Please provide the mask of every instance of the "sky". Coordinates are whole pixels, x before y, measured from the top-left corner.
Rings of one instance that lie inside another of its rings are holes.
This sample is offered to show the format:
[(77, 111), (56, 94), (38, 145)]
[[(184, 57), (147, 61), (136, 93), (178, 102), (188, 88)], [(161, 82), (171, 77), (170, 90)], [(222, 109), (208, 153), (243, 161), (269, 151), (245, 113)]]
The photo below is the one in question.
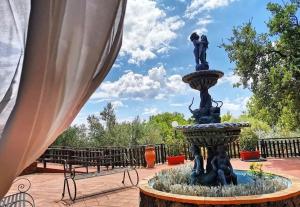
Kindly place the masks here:
[(181, 79), (183, 75), (194, 71), (193, 45), (189, 40), (189, 35), (194, 31), (208, 36), (209, 46), (207, 53), (207, 58), (211, 69), (215, 69), (223, 71), (225, 75), (219, 81), (217, 85), (210, 89), (210, 94), (214, 100), (221, 100), (225, 103), (221, 109), (222, 114), (229, 112), (237, 117), (244, 112), (251, 93), (248, 89), (234, 88), (233, 84), (238, 81), (239, 77), (233, 74), (234, 63), (230, 63), (227, 55), (223, 48), (218, 47), (222, 42), (227, 40), (232, 34), (232, 28), (250, 20), (251, 20), (258, 32), (267, 32), (266, 23), (270, 16), (266, 9), (267, 0), (158, 0), (154, 1), (148, 0), (128, 0), (127, 9), (125, 17), (123, 42), (121, 50), (113, 67), (103, 82), (87, 102), (72, 124), (86, 123), (86, 117), (90, 114), (99, 114), (109, 101), (113, 104), (119, 121), (131, 121), (137, 116), (146, 120), (152, 115), (164, 112), (179, 112), (184, 114), (188, 119), (191, 115), (187, 107), (195, 96), (194, 107), (199, 106), (199, 92), (189, 88)]
[[(128, 0), (124, 24), (123, 45), (115, 63), (106, 78), (84, 106), (72, 124), (79, 124), (86, 123), (87, 116), (93, 114), (98, 115), (109, 102), (113, 104), (119, 122), (132, 120), (137, 116), (146, 120), (152, 115), (165, 112), (181, 112), (188, 119), (191, 115), (187, 107), (195, 97), (194, 108), (198, 107), (200, 102), (199, 92), (190, 88), (182, 80), (182, 76), (194, 71), (195, 66), (193, 52), (193, 46), (189, 39), (190, 34), (195, 31), (208, 36), (209, 46), (207, 53), (207, 59), (211, 68), (223, 71), (225, 75), (219, 81), (217, 85), (210, 89), (210, 94), (214, 100), (222, 100), (224, 104), (221, 109), (222, 114), (229, 112), (235, 116), (242, 114), (246, 109), (246, 104), (252, 93), (247, 89), (232, 87), (239, 79), (233, 72), (234, 64), (230, 62), (223, 48), (218, 47), (222, 42), (227, 40), (232, 34), (232, 28), (250, 20), (251, 20), (258, 32), (267, 32), (265, 23), (271, 15), (266, 10), (266, 5), (269, 0), (148, 0)], [(16, 63), (19, 59), (14, 55), (21, 51), (14, 51), (15, 46), (8, 47), (3, 41), (10, 38), (11, 45), (15, 42), (13, 38), (17, 39), (17, 34), (11, 33), (8, 25), (0, 25), (4, 28), (0, 32), (0, 98), (2, 98), (14, 73)], [(281, 0), (275, 0), (281, 4)]]

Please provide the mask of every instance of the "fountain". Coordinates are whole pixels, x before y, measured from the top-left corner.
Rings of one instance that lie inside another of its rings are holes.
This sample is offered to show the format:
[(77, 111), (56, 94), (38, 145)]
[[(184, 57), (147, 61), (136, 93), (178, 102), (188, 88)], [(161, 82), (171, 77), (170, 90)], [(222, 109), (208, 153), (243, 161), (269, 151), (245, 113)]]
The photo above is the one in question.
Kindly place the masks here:
[[(215, 188), (217, 193), (223, 190), (225, 186), (238, 186), (233, 188), (236, 190), (240, 186), (251, 183), (253, 180), (246, 172), (234, 170), (231, 164), (226, 152), (228, 144), (237, 140), (241, 131), (241, 127), (250, 127), (249, 123), (221, 123), (220, 113), (223, 102), (213, 100), (208, 90), (215, 85), (219, 79), (224, 75), (222, 71), (214, 70), (210, 70), (208, 62), (206, 60), (206, 51), (208, 47), (207, 37), (202, 34), (201, 39), (197, 33), (193, 33), (190, 38), (194, 45), (194, 53), (196, 65), (195, 72), (186, 75), (181, 79), (192, 88), (199, 91), (201, 100), (198, 109), (192, 109), (194, 98), (190, 104), (189, 109), (195, 121), (194, 125), (177, 126), (176, 129), (181, 131), (191, 145), (192, 152), (195, 158), (193, 167), (190, 168), (191, 173), (186, 179), (179, 170), (174, 170), (170, 173), (179, 180), (185, 180), (186, 184), (182, 189), (179, 183), (180, 194), (171, 193), (168, 185), (174, 181), (167, 180), (167, 184), (163, 184), (168, 175), (164, 171), (161, 177), (157, 176), (140, 185), (140, 195), (141, 197), (140, 206), (146, 207), (151, 206), (178, 206), (182, 207), (187, 206), (212, 206), (216, 205), (237, 206), (251, 206), (247, 204), (257, 204), (254, 206), (300, 206), (300, 180), (295, 178), (289, 178), (273, 175), (277, 178), (276, 182), (280, 185), (279, 191), (270, 193), (270, 194), (242, 196), (218, 197), (191, 196), (182, 190), (190, 191), (194, 195), (196, 190), (191, 190), (191, 186), (196, 186), (195, 189), (199, 190), (198, 186), (204, 189), (206, 186), (208, 190)], [(206, 166), (204, 170), (204, 161), (199, 149), (200, 146), (207, 148), (207, 155)], [(181, 171), (189, 170), (189, 168), (186, 168)], [(269, 180), (265, 180), (267, 185)], [(162, 191), (156, 189), (163, 189)]]

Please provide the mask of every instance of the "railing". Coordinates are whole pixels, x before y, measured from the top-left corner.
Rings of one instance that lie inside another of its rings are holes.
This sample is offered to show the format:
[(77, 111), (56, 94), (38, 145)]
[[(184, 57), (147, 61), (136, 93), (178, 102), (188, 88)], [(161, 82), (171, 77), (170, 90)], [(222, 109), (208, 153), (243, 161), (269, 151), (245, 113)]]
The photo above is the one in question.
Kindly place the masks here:
[[(39, 159), (39, 161), (43, 162), (45, 168), (48, 161), (49, 162), (54, 162), (59, 163), (65, 159), (70, 166), (86, 162), (90, 162), (100, 156), (107, 155), (113, 157), (112, 164), (114, 166), (125, 166), (119, 156), (115, 156), (113, 155), (124, 154), (132, 160), (136, 160), (136, 166), (146, 166), (146, 162), (144, 157), (146, 145), (139, 145), (132, 147), (112, 147), (90, 148), (76, 148), (52, 146), (48, 148), (45, 152)], [(285, 138), (262, 139), (258, 141), (257, 148), (260, 152), (263, 158), (272, 157), (287, 158), (300, 156), (300, 137), (294, 137), (289, 139)], [(156, 161), (157, 164), (166, 162), (168, 156), (179, 153), (185, 155), (186, 159), (193, 160), (193, 158), (189, 144), (177, 145), (172, 145), (158, 144), (155, 145)], [(228, 155), (232, 158), (239, 158), (240, 147), (238, 142), (234, 142), (228, 145)], [(201, 146), (200, 151), (203, 157), (207, 158), (207, 150)], [(104, 165), (107, 163), (100, 163), (100, 165)]]
[(259, 149), (261, 153), (261, 156), (265, 158), (270, 157), (276, 157), (283, 158), (296, 157), (300, 156), (300, 137), (294, 137), (289, 139), (277, 138), (260, 140), (258, 146), (259, 144)]

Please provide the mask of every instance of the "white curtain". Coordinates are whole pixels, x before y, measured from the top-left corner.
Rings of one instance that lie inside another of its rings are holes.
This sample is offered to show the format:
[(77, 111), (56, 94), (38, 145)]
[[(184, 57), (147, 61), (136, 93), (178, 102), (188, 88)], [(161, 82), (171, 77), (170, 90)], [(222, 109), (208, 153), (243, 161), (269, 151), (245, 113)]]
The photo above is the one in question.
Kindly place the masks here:
[[(68, 127), (83, 105), (103, 80), (113, 64), (121, 46), (123, 22), (126, 4), (126, 0), (31, 0), (0, 0), (0, 15), (4, 14), (0, 27), (1, 31), (0, 48), (1, 61), (0, 66), (0, 81), (4, 80), (6, 84), (1, 83), (0, 96), (0, 198), (5, 195), (15, 177), (19, 175), (23, 169), (36, 160), (66, 127)], [(13, 60), (6, 69), (2, 60), (7, 61)], [(3, 28), (8, 29), (6, 33), (2, 31)], [(8, 54), (6, 59), (2, 54)], [(7, 44), (7, 51), (3, 44)]]

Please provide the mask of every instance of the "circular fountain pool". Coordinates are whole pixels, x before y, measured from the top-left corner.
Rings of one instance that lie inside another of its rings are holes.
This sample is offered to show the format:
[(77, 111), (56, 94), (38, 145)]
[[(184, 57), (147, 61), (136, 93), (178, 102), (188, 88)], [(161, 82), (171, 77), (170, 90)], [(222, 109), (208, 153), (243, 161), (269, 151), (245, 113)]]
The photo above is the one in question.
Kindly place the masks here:
[[(273, 179), (273, 181), (267, 180), (265, 183), (256, 181), (253, 176), (246, 171), (240, 170), (234, 170), (238, 178), (238, 186), (228, 186), (221, 188), (222, 187), (189, 186), (187, 182), (188, 176), (185, 178), (177, 174), (172, 175), (176, 182), (172, 183), (164, 174), (169, 170), (162, 172), (150, 179), (143, 181), (140, 185), (140, 206), (147, 207), (149, 206), (154, 207), (158, 206), (171, 207), (205, 207), (218, 205), (218, 207), (226, 206), (227, 207), (233, 206), (246, 207), (281, 207), (285, 206), (300, 207), (300, 179), (280, 174), (268, 173), (268, 179)], [(255, 191), (249, 186), (254, 186), (259, 185)], [(262, 192), (256, 191), (258, 189), (263, 192), (265, 190), (264, 194), (258, 194)], [(266, 192), (271, 189), (271, 192)], [(203, 191), (208, 190), (208, 193)]]

